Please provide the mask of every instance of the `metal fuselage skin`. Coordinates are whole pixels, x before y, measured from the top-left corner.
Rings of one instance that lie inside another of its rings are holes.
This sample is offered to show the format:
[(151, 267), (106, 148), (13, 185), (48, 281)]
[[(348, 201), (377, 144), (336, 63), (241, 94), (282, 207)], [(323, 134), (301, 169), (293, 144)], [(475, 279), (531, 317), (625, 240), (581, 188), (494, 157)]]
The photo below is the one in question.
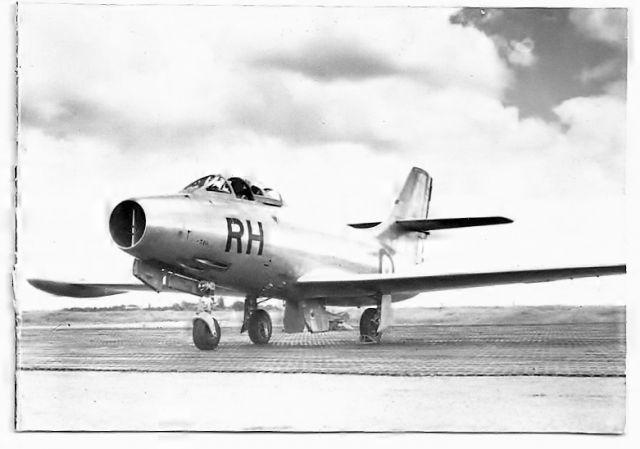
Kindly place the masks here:
[[(354, 230), (346, 226), (338, 232), (320, 228), (314, 221), (297, 219), (284, 207), (277, 207), (250, 200), (236, 198), (230, 193), (196, 192), (164, 196), (138, 198), (127, 201), (138, 204), (144, 215), (144, 229), (140, 237), (128, 244), (113, 238), (121, 249), (138, 259), (162, 263), (189, 277), (214, 282), (219, 286), (247, 296), (278, 298), (288, 300), (297, 300), (294, 284), (299, 277), (306, 274), (327, 270), (357, 273), (375, 273), (380, 271), (380, 243), (370, 230)], [(371, 302), (354, 300), (354, 304)]]

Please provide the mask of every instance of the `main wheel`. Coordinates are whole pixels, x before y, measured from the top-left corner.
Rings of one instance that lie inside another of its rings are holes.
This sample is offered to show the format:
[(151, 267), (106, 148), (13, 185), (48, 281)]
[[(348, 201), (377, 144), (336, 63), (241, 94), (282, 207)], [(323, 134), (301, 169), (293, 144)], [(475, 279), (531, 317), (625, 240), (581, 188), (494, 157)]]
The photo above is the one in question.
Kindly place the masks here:
[(212, 319), (214, 326), (214, 333), (203, 319), (196, 319), (193, 324), (193, 328), (192, 333), (193, 337), (193, 341), (196, 347), (201, 350), (213, 350), (218, 346), (221, 335), (220, 327), (217, 321), (213, 317)]
[(378, 329), (380, 318), (379, 311), (375, 308), (367, 308), (363, 313), (360, 320), (360, 337), (361, 341), (366, 342), (379, 342), (379, 336)]
[(251, 341), (256, 344), (264, 344), (268, 343), (272, 334), (272, 323), (269, 315), (264, 309), (257, 309), (251, 315), (248, 324), (248, 333)]

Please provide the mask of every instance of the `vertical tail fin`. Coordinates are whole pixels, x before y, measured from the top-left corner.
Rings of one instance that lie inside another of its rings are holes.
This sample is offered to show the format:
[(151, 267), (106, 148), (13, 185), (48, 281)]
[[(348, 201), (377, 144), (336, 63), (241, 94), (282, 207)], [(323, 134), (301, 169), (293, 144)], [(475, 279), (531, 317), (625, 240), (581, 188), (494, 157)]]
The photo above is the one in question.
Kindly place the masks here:
[(432, 179), (428, 173), (420, 168), (414, 167), (410, 172), (389, 216), (378, 235), (379, 240), (383, 243), (384, 248), (381, 253), (380, 268), (382, 272), (386, 272), (384, 266), (392, 267), (390, 271), (394, 271), (400, 267), (406, 267), (423, 262), (423, 255), (425, 234), (420, 232), (408, 232), (397, 225), (395, 221), (406, 219), (427, 219), (432, 188)]
[(428, 173), (420, 168), (414, 167), (409, 174), (392, 210), (392, 217), (394, 221), (400, 219), (423, 219), (427, 218), (432, 186), (432, 179)]

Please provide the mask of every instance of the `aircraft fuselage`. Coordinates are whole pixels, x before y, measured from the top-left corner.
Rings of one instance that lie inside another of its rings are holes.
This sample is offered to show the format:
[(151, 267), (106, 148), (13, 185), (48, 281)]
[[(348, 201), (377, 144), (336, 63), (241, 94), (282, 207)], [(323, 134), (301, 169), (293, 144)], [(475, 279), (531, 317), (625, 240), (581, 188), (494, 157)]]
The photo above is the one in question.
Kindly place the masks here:
[(121, 249), (138, 259), (157, 262), (171, 267), (187, 276), (209, 281), (246, 295), (293, 299), (296, 293), (289, 287), (303, 274), (326, 269), (357, 273), (379, 273), (380, 244), (370, 232), (343, 227), (338, 233), (326, 228), (320, 229), (311, 222), (291, 215), (286, 207), (275, 207), (234, 197), (223, 193), (193, 193), (141, 198), (125, 201), (116, 207), (124, 217), (122, 223), (114, 222), (113, 215), (110, 224), (112, 236)]

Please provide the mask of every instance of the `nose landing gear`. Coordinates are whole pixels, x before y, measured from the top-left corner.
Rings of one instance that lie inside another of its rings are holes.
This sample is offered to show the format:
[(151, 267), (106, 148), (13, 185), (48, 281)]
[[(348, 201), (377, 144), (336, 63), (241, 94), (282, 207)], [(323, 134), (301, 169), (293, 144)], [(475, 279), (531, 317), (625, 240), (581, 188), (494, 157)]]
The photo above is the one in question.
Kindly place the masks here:
[(197, 286), (203, 295), (199, 301), (196, 315), (193, 319), (193, 325), (192, 334), (194, 345), (201, 350), (212, 350), (216, 348), (220, 342), (221, 334), (220, 326), (217, 321), (212, 315), (213, 298), (215, 290), (215, 285), (211, 282), (202, 282)]
[(220, 328), (218, 322), (211, 316), (209, 316), (210, 322), (201, 316), (197, 316), (193, 322), (193, 341), (196, 347), (201, 350), (214, 350), (218, 345), (220, 340), (221, 334)]

